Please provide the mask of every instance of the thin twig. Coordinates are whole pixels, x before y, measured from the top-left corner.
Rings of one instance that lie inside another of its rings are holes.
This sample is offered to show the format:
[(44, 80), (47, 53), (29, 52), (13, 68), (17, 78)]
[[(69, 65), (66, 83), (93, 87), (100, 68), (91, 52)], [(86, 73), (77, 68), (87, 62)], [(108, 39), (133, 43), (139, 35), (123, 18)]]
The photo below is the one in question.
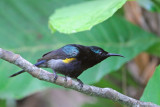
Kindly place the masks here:
[(157, 105), (150, 102), (143, 102), (132, 98), (122, 94), (110, 88), (101, 88), (93, 86), (87, 85), (83, 85), (83, 88), (80, 87), (78, 82), (69, 78), (68, 78), (67, 82), (66, 82), (64, 77), (58, 76), (57, 80), (55, 82), (54, 80), (54, 76), (53, 74), (35, 66), (23, 58), (19, 55), (9, 51), (4, 50), (0, 48), (0, 59), (2, 59), (14, 64), (23, 69), (33, 76), (34, 77), (39, 79), (42, 80), (52, 83), (54, 83), (58, 85), (63, 86), (67, 88), (73, 89), (80, 92), (84, 93), (88, 95), (101, 97), (110, 99), (112, 100), (128, 106), (135, 107), (160, 107), (160, 106)]

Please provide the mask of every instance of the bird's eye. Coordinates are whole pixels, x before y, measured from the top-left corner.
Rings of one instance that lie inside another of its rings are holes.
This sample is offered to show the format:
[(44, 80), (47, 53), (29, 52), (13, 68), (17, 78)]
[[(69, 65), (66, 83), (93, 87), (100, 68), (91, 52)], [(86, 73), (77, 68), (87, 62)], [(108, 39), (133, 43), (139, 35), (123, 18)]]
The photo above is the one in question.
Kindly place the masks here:
[(100, 51), (99, 54), (102, 54), (102, 51)]

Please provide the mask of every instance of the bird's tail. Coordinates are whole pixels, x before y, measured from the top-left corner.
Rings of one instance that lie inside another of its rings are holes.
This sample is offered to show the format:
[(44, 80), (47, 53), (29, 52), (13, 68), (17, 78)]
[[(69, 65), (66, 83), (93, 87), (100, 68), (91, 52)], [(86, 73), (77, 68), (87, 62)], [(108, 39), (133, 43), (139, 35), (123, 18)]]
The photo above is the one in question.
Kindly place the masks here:
[[(25, 72), (26, 71), (22, 70), (20, 71), (15, 73), (10, 76), (11, 77), (13, 77)], [(46, 62), (46, 60), (42, 60), (40, 61), (33, 65), (38, 66)]]
[(15, 73), (8, 77), (13, 77), (22, 73), (26, 71), (22, 70), (20, 71)]

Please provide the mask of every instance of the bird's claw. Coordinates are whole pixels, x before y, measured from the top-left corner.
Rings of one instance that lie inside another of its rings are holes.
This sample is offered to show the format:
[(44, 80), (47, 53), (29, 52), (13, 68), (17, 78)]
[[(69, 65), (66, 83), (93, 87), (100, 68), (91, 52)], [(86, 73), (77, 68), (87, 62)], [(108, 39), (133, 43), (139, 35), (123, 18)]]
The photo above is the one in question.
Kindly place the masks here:
[(56, 81), (58, 77), (57, 74), (55, 74), (54, 81)]
[(54, 82), (57, 80), (58, 76), (55, 71), (54, 73), (53, 71), (54, 77)]
[(77, 85), (80, 85), (81, 90), (83, 87), (83, 83), (80, 79), (76, 78), (76, 80), (80, 83)]
[(67, 82), (67, 76), (65, 74), (65, 78), (64, 81)]

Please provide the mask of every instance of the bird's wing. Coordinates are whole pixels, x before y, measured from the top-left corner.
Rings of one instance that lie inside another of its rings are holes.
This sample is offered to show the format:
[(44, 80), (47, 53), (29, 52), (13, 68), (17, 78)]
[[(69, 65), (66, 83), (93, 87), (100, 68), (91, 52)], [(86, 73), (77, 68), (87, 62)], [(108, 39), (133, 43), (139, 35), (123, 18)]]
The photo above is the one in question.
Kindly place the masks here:
[(51, 51), (43, 55), (41, 59), (37, 60), (39, 61), (43, 60), (58, 59), (74, 58), (76, 58), (79, 54), (79, 49), (78, 48), (71, 45), (66, 45), (68, 46), (65, 46), (59, 49)]

